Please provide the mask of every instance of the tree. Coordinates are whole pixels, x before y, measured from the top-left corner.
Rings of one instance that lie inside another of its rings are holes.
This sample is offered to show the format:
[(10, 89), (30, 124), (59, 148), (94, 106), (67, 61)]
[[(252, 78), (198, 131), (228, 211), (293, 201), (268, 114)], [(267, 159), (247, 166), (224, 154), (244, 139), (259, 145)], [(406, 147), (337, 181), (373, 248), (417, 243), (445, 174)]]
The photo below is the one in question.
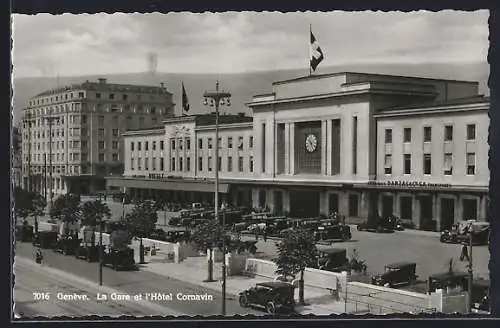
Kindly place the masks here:
[(41, 195), (37, 193), (31, 191), (32, 197), (31, 196), (32, 201), (32, 205), (30, 210), (30, 214), (34, 216), (34, 230), (37, 235), (38, 232), (38, 217), (44, 215), (45, 213), (45, 209), (47, 205), (47, 202), (45, 198)]
[[(104, 203), (99, 200), (95, 200), (93, 201), (88, 201), (83, 204), (81, 212), (82, 216), (82, 224), (86, 226), (90, 226), (92, 230), (92, 235), (94, 236), (96, 225), (97, 227), (99, 224), (100, 230), (98, 231), (102, 231), (103, 227), (102, 223), (104, 219), (109, 219), (111, 216), (111, 212), (108, 206)], [(92, 236), (92, 245), (96, 242)]]
[(18, 187), (14, 188), (15, 208), (15, 213), (17, 217), (23, 218), (23, 223), (26, 222), (26, 218), (29, 216), (34, 216), (34, 228), (36, 234), (38, 231), (38, 217), (43, 215), (46, 207), (47, 203), (44, 197), (38, 193), (24, 190)]
[(72, 223), (76, 222), (80, 219), (81, 215), (80, 196), (73, 194), (66, 194), (60, 196), (53, 201), (53, 205), (50, 209), (50, 217), (57, 220), (62, 223)]
[(300, 272), (299, 287), (299, 303), (304, 305), (304, 272), (307, 267), (315, 265), (317, 261), (317, 251), (314, 240), (310, 232), (304, 229), (300, 229), (293, 234), (287, 234), (283, 240), (276, 245), (278, 249), (278, 256), (276, 260), (277, 268), (276, 273), (285, 277), (285, 278), (294, 277)]
[(148, 238), (153, 232), (156, 228), (156, 224), (158, 219), (156, 205), (151, 201), (141, 201), (136, 204), (130, 213), (125, 216), (124, 221), (125, 224), (133, 236), (140, 238), (140, 263), (143, 264), (144, 262), (144, 251), (143, 242), (142, 238)]
[(228, 253), (235, 252), (239, 253), (248, 252), (255, 254), (257, 250), (256, 241), (241, 241), (238, 236), (230, 235), (222, 226), (218, 221), (214, 219), (198, 225), (191, 235), (190, 241), (194, 243), (197, 249), (204, 252), (208, 251), (209, 256), (208, 261), (208, 277), (206, 281), (213, 281), (213, 257), (212, 259), (213, 250), (217, 249), (221, 251), (224, 255)]

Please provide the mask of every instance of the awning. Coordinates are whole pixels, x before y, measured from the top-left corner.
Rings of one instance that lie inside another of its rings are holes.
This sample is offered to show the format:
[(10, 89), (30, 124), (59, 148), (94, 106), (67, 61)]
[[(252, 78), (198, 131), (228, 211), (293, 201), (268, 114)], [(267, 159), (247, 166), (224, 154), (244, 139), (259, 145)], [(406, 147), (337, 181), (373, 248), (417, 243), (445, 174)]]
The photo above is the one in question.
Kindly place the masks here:
[[(214, 192), (215, 186), (214, 181), (192, 180), (168, 179), (160, 180), (143, 178), (121, 177), (108, 177), (106, 179), (108, 187), (132, 188), (143, 189), (172, 190), (202, 192)], [(219, 193), (228, 193), (229, 189), (229, 184), (225, 183), (219, 183)]]

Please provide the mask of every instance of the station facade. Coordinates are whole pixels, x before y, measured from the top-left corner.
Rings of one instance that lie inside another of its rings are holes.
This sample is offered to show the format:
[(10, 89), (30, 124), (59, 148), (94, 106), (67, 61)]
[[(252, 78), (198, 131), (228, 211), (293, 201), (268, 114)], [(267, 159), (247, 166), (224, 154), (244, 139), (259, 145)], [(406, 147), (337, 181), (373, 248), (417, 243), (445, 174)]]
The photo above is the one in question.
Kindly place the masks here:
[(273, 212), (294, 217), (312, 217), (335, 210), (346, 216), (350, 222), (365, 220), (369, 213), (393, 214), (414, 222), (417, 227), (425, 227), (434, 219), (438, 229), (447, 228), (456, 221), (467, 219), (486, 219), (487, 195), (489, 177), (487, 136), (489, 99), (478, 94), (478, 83), (474, 82), (343, 72), (275, 82), (271, 93), (256, 96), (246, 105), (252, 109), (252, 117), (240, 115), (221, 115), (219, 127), (219, 158), (215, 160), (215, 116), (211, 114), (170, 118), (155, 128), (129, 131), (123, 134), (125, 150), (125, 168), (123, 177), (108, 177), (108, 188), (121, 189), (138, 197), (164, 197), (172, 201), (213, 201), (215, 167), (218, 160), (221, 197), (236, 206), (268, 207)]

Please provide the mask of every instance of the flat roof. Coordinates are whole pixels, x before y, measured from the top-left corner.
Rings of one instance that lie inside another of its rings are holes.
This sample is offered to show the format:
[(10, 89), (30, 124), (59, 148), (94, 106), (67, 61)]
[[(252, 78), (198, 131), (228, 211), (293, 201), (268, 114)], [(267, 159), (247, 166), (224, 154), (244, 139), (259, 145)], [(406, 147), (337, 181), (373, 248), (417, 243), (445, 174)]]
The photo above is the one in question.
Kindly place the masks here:
[(419, 103), (410, 105), (395, 106), (391, 107), (384, 108), (379, 112), (382, 113), (398, 110), (415, 109), (423, 109), (437, 107), (447, 106), (464, 105), (477, 103), (488, 102), (490, 101), (490, 97), (486, 97), (483, 95), (477, 95), (479, 96), (460, 98), (451, 99), (440, 101), (436, 101)]
[(363, 75), (368, 77), (372, 76), (387, 77), (403, 79), (421, 80), (454, 82), (474, 84), (480, 84), (476, 81), (471, 81), (448, 79), (443, 79), (422, 77), (414, 76), (394, 75), (386, 74), (368, 73), (349, 71), (342, 71), (344, 72), (339, 72), (322, 74), (303, 76), (291, 79), (277, 81), (272, 83), (272, 85), (282, 84), (290, 82), (296, 82), (304, 80), (312, 80), (330, 77), (335, 76), (351, 74), (354, 75)]

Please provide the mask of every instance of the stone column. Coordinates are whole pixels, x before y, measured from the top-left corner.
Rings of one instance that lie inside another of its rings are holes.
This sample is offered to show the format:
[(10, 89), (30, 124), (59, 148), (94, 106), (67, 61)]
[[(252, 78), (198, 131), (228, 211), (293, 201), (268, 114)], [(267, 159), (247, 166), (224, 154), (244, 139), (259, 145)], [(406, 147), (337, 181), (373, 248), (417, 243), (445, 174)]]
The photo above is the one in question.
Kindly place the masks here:
[(252, 194), (252, 207), (255, 208), (259, 207), (259, 189), (255, 188), (254, 188), (251, 190)]
[(289, 149), (290, 159), (289, 164), (290, 174), (293, 175), (295, 174), (295, 123), (290, 123), (290, 124)]
[(437, 194), (432, 194), (432, 219), (437, 221), (437, 230), (440, 231), (440, 217), (439, 215), (437, 206), (438, 200)]
[(385, 195), (381, 192), (380, 191), (377, 195), (377, 213), (380, 217), (382, 215), (383, 199), (383, 195)]
[(327, 215), (328, 213), (328, 194), (327, 192), (322, 190), (321, 192), (320, 190), (320, 199), (319, 210), (320, 214), (324, 214)]
[(392, 194), (393, 198), (393, 215), (400, 217), (400, 209), (399, 194), (396, 192), (395, 192)]
[(290, 174), (290, 123), (285, 123), (285, 162), (284, 173), (286, 174)]
[(487, 194), (484, 194), (480, 196), (480, 203), (479, 210), (478, 219), (482, 221), (486, 221), (488, 219), (487, 216)]
[(457, 221), (461, 221), (464, 220), (463, 215), (463, 208), (462, 197), (459, 195), (458, 194), (455, 198), (455, 216), (457, 219)]
[(321, 124), (321, 137), (320, 141), (321, 145), (321, 173), (324, 175), (328, 174), (327, 173), (327, 121), (322, 119)]
[(283, 192), (283, 213), (290, 212), (290, 194), (288, 189), (284, 189)]
[(368, 217), (369, 209), (369, 202), (368, 198), (369, 192), (367, 191), (362, 191), (360, 197), (360, 217), (364, 219), (365, 219)]
[(412, 219), (414, 223), (418, 230), (420, 227), (420, 203), (420, 199), (418, 194), (417, 194), (413, 196), (413, 210)]
[(435, 205), (436, 209), (437, 230), (440, 231), (441, 231), (441, 223), (443, 218), (440, 216), (442, 216), (441, 203), (441, 199), (437, 194), (436, 196), (436, 201)]
[(332, 120), (327, 120), (327, 126), (326, 133), (327, 137), (326, 148), (326, 175), (330, 176), (331, 174), (332, 176), (332, 169), (331, 171), (332, 165), (332, 137), (331, 139), (332, 131)]

